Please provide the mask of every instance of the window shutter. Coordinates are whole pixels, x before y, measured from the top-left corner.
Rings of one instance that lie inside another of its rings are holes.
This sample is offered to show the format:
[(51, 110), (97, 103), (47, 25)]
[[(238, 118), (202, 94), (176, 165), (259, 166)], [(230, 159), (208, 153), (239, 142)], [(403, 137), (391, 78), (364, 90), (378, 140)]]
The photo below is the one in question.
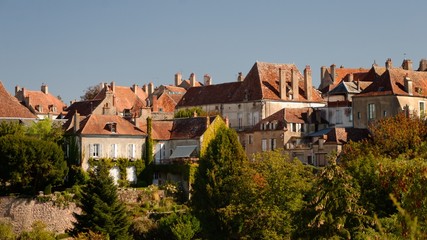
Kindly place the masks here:
[(99, 148), (98, 156), (101, 158), (104, 156), (103, 151), (103, 149), (102, 144), (98, 144)]
[(89, 157), (93, 157), (93, 144), (89, 144), (89, 153), (90, 151), (89, 156)]

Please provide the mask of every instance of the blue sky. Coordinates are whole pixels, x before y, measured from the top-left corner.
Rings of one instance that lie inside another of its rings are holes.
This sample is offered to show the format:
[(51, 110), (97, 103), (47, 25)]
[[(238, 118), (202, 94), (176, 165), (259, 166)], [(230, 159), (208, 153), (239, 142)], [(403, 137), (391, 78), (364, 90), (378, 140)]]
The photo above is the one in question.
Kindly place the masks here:
[(193, 71), (199, 81), (203, 81), (203, 74), (211, 74), (214, 83), (235, 81), (239, 72), (247, 73), (256, 61), (279, 63), (295, 63), (301, 71), (307, 64), (312, 67), (314, 84), (318, 86), (321, 66), (335, 65), (354, 68), (362, 67), (369, 68), (375, 61), (382, 66), (387, 58), (392, 58), (394, 66), (400, 65), (405, 57), (413, 60), (415, 68), (420, 60), (427, 57), (427, 32), (425, 28), (427, 21), (427, 1), (353, 1), (339, 0), (317, 1), (285, 1), (219, 0), (215, 1), (195, 0), (185, 0), (163, 1), (159, 0), (119, 1), (97, 0), (86, 1), (82, 0), (65, 1), (51, 0), (0, 0), (0, 79), (10, 93), (14, 93), (14, 86), (18, 85), (33, 90), (39, 90), (42, 83), (48, 84), (50, 93), (61, 96), (66, 103), (73, 99), (79, 99), (87, 87), (101, 83), (115, 81), (117, 85), (130, 86), (134, 83), (141, 85), (152, 82), (156, 85), (173, 83), (174, 73), (181, 72), (186, 79)]

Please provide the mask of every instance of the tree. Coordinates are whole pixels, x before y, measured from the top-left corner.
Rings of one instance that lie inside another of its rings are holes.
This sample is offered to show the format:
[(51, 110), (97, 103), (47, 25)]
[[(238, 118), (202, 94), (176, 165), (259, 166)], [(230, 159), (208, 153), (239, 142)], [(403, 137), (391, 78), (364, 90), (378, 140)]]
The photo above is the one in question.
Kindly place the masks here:
[(17, 122), (11, 122), (1, 121), (0, 124), (0, 138), (1, 136), (10, 135), (24, 135), (25, 131), (25, 130), (24, 126)]
[(84, 95), (80, 97), (82, 101), (85, 101), (94, 99), (98, 94), (101, 90), (101, 86), (99, 85), (93, 85), (95, 86), (90, 86), (84, 91)]
[(19, 239), (24, 240), (56, 240), (55, 235), (54, 233), (47, 230), (46, 229), (46, 224), (40, 221), (37, 221), (32, 224), (32, 230), (27, 232), (24, 232), (20, 235)]
[(188, 213), (180, 214), (173, 213), (166, 217), (160, 219), (159, 224), (159, 234), (161, 239), (166, 239), (187, 240), (191, 240), (200, 230), (200, 223), (198, 219), (192, 215)]
[(152, 128), (152, 120), (149, 116), (147, 119), (147, 136), (146, 140), (145, 159), (145, 167), (141, 175), (142, 175), (146, 185), (151, 185), (153, 177), (154, 171), (153, 161), (154, 161), (153, 153), (153, 149)]
[(0, 186), (22, 193), (27, 193), (34, 194), (43, 189), (48, 185), (57, 186), (62, 184), (68, 170), (63, 154), (62, 149), (56, 144), (52, 142), (36, 139), (31, 137), (15, 135), (7, 135), (0, 138)]
[(26, 128), (26, 136), (30, 136), (47, 141), (58, 143), (62, 140), (64, 133), (64, 132), (60, 123), (58, 122), (53, 122), (50, 118), (46, 118), (44, 119), (36, 122)]
[(234, 226), (224, 221), (226, 212), (224, 210), (230, 205), (232, 194), (239, 186), (236, 185), (236, 180), (238, 176), (242, 174), (242, 164), (248, 160), (242, 146), (239, 143), (237, 135), (234, 130), (222, 127), (218, 129), (216, 137), (208, 144), (205, 155), (201, 158), (199, 168), (196, 177), (194, 187), (194, 193), (192, 199), (192, 205), (195, 211), (196, 215), (200, 220), (204, 234), (208, 237), (219, 239), (224, 238), (230, 238), (239, 231), (238, 226)]
[(87, 233), (91, 231), (109, 236), (112, 239), (131, 239), (128, 231), (130, 223), (127, 215), (123, 203), (118, 200), (117, 189), (112, 180), (106, 167), (102, 164), (100, 164), (95, 171), (91, 172), (90, 178), (86, 186), (83, 187), (79, 205), (82, 210), (81, 214), (73, 213), (77, 221), (74, 224), (73, 234), (76, 235), (79, 233)]
[(191, 107), (193, 108), (186, 109), (182, 109), (178, 111), (174, 114), (174, 118), (188, 118), (193, 117), (196, 113), (196, 116), (207, 116), (207, 113), (200, 107)]

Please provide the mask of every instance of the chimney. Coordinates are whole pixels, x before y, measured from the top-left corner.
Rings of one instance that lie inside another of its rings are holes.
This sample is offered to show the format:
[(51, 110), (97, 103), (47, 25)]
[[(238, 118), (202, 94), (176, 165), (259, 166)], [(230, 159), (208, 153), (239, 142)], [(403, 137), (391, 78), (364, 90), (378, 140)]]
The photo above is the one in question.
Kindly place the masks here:
[(427, 71), (427, 59), (421, 59), (419, 64), (419, 68), (418, 71)]
[(412, 71), (413, 69), (413, 67), (412, 60), (408, 59), (404, 59), (402, 64), (402, 68), (405, 70), (407, 70)]
[(157, 102), (158, 98), (156, 94), (155, 96), (153, 93), (152, 100), (152, 111), (154, 112), (158, 112), (158, 100)]
[(212, 84), (211, 80), (212, 82), (212, 78), (207, 74), (205, 74), (204, 77), (204, 85), (207, 86), (211, 85)]
[(190, 76), (190, 80), (189, 78), (190, 82), (190, 86), (192, 87), (195, 87), (196, 85), (196, 77), (194, 73), (191, 73)]
[(237, 81), (240, 82), (242, 82), (244, 79), (243, 73), (241, 72), (239, 72), (238, 75)]
[(408, 76), (407, 74), (404, 79), (404, 82), (405, 90), (408, 94), (412, 96), (413, 95), (412, 86), (412, 81)]
[(354, 80), (354, 74), (352, 73), (350, 73), (348, 77), (348, 82), (353, 82)]
[(336, 66), (337, 65), (333, 64), (330, 66), (332, 81), (332, 83), (335, 83), (336, 77)]
[(322, 66), (320, 70), (322, 71), (320, 71), (321, 75), (320, 77), (322, 77), (319, 79), (323, 80), (325, 78), (326, 72), (326, 66)]
[(279, 89), (280, 99), (285, 100), (286, 100), (286, 83), (285, 70), (282, 70), (280, 67), (279, 70)]
[(304, 83), (306, 98), (309, 102), (311, 100), (312, 88), (312, 74), (311, 69), (309, 65), (308, 64), (304, 70)]
[(20, 88), (17, 84), (15, 87), (15, 95), (16, 97), (17, 93), (21, 91), (21, 86)]
[(46, 94), (48, 94), (48, 86), (46, 84), (42, 84), (41, 87), (41, 91)]
[(148, 93), (146, 94), (151, 95), (154, 91), (154, 85), (151, 81), (148, 85)]
[(142, 87), (143, 91), (147, 94), (148, 94), (148, 88), (146, 84), (145, 83)]
[(73, 125), (74, 132), (77, 132), (79, 130), (80, 124), (80, 114), (76, 111), (78, 110), (75, 110), (74, 119), (74, 127)]
[(182, 74), (179, 72), (175, 74), (175, 86), (177, 86), (181, 85), (182, 81)]
[(113, 92), (114, 94), (115, 90), (115, 83), (113, 80), (110, 85), (112, 93)]
[(386, 70), (387, 69), (391, 69), (392, 67), (392, 62), (391, 58), (388, 58), (385, 63)]
[(361, 90), (360, 87), (360, 80), (357, 80), (356, 85), (357, 83), (357, 90), (360, 91)]
[(292, 94), (293, 98), (291, 99), (296, 100), (298, 99), (299, 92), (298, 79), (296, 72), (297, 71), (293, 68), (291, 68), (291, 74), (292, 90)]
[(137, 94), (138, 86), (137, 84), (133, 84), (132, 89), (135, 94)]

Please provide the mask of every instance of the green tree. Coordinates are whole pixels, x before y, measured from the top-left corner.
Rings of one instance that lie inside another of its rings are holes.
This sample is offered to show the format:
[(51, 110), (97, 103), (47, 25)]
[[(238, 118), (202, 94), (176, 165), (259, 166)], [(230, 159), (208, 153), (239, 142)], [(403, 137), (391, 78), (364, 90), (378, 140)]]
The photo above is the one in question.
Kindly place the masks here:
[(94, 99), (98, 94), (101, 90), (102, 90), (100, 85), (93, 85), (95, 86), (90, 86), (84, 91), (84, 95), (80, 97), (82, 101), (85, 101)]
[(20, 237), (18, 238), (21, 240), (56, 240), (55, 235), (54, 233), (47, 230), (46, 229), (46, 224), (40, 221), (37, 221), (32, 224), (32, 230), (30, 231), (21, 233)]
[(74, 224), (73, 234), (84, 233), (91, 231), (107, 235), (112, 239), (131, 239), (128, 231), (130, 223), (123, 203), (119, 201), (117, 194), (117, 189), (112, 180), (105, 165), (100, 164), (94, 172), (91, 172), (91, 176), (86, 186), (82, 190), (79, 206), (82, 208), (82, 214), (73, 213), (77, 221)]
[(338, 238), (349, 239), (353, 238), (364, 229), (367, 220), (365, 215), (366, 211), (363, 207), (359, 205), (360, 189), (355, 180), (341, 167), (336, 163), (335, 159), (331, 159), (326, 167), (322, 169), (318, 178), (316, 185), (317, 187), (313, 189), (313, 193), (301, 220), (300, 229), (295, 233), (298, 237), (314, 239), (324, 239)]
[(57, 186), (62, 184), (68, 170), (64, 158), (62, 150), (57, 144), (50, 142), (37, 139), (31, 137), (15, 135), (7, 135), (0, 138), (0, 170), (0, 185), (21, 193), (27, 193), (34, 194), (43, 189), (48, 185)]
[(42, 140), (58, 143), (62, 140), (64, 132), (60, 123), (58, 122), (53, 122), (51, 119), (47, 118), (46, 119), (40, 120), (32, 124), (26, 128), (26, 134), (27, 136), (31, 136)]
[(188, 213), (180, 214), (173, 213), (168, 216), (160, 219), (159, 224), (159, 237), (163, 239), (189, 240), (193, 239), (200, 230), (200, 223), (198, 219), (194, 216)]
[(21, 136), (25, 134), (25, 129), (23, 125), (17, 122), (9, 122), (3, 121), (1, 122), (0, 123), (0, 136), (11, 135), (21, 135)]
[(153, 177), (154, 171), (153, 160), (154, 162), (153, 149), (153, 145), (154, 145), (152, 137), (152, 120), (149, 116), (147, 119), (147, 136), (146, 140), (145, 159), (145, 167), (141, 175), (142, 175), (146, 185), (151, 185)]
[(237, 226), (230, 225), (229, 222), (224, 221), (226, 212), (225, 209), (230, 205), (232, 196), (237, 187), (236, 180), (242, 173), (242, 164), (247, 161), (246, 155), (238, 140), (237, 135), (234, 130), (224, 127), (219, 128), (216, 136), (209, 144), (204, 155), (200, 160), (199, 168), (197, 173), (193, 190), (192, 205), (195, 211), (196, 215), (201, 221), (203, 231), (206, 237), (219, 239), (224, 238), (229, 238), (236, 234), (239, 230)]
[(13, 228), (12, 224), (6, 222), (0, 221), (0, 239), (5, 240), (15, 240), (16, 238), (16, 236), (13, 230)]
[(207, 113), (200, 107), (191, 107), (193, 108), (183, 109), (182, 109), (178, 111), (174, 114), (174, 118), (188, 118), (193, 117), (196, 113), (196, 116), (207, 116)]

